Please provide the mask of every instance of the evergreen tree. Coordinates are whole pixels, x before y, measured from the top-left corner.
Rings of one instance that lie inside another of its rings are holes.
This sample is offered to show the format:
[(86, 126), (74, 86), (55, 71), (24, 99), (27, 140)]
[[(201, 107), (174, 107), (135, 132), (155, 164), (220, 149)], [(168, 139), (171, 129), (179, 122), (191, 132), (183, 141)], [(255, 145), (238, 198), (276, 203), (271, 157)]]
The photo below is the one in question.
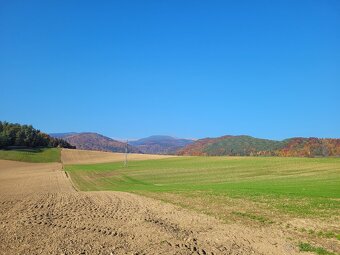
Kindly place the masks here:
[(5, 122), (0, 121), (0, 148), (4, 148), (12, 146), (37, 147), (57, 147), (72, 148), (76, 147), (69, 144), (69, 143), (61, 139), (54, 138), (40, 131), (41, 130), (34, 129), (32, 125), (24, 125), (16, 124)]

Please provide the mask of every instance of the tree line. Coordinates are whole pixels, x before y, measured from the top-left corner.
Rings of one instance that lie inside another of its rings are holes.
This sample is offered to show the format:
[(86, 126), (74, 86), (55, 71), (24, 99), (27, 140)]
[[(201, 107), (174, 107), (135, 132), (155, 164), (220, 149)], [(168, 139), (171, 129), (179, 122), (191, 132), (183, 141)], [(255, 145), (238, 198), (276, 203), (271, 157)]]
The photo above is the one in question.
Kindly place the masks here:
[(178, 155), (207, 156), (221, 156), (225, 155), (232, 156), (269, 156), (292, 157), (340, 157), (340, 139), (324, 138), (304, 138), (300, 137), (287, 139), (282, 141), (269, 140), (265, 139), (260, 139), (248, 136), (226, 136), (222, 137), (201, 139), (185, 147), (178, 151)]
[(0, 121), (0, 149), (14, 147), (53, 147), (72, 148), (76, 148), (64, 140), (58, 138), (54, 138), (36, 129), (31, 125), (22, 125), (15, 123), (11, 123), (4, 121)]

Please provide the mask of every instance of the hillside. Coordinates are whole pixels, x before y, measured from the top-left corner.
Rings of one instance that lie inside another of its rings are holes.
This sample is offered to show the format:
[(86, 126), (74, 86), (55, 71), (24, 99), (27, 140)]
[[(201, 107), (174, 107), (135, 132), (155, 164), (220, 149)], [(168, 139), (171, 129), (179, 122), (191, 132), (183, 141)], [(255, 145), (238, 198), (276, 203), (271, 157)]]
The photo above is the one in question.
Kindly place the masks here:
[(216, 138), (207, 138), (198, 140), (178, 151), (177, 154), (182, 155), (192, 155), (199, 156), (197, 155), (216, 156), (226, 155), (233, 156), (248, 156), (253, 155), (276, 156), (314, 157), (329, 156), (340, 156), (340, 139), (301, 138), (292, 138), (281, 141), (255, 138), (250, 136), (224, 136)]
[[(77, 149), (90, 150), (104, 151), (115, 152), (125, 152), (125, 150), (126, 144), (112, 139), (108, 137), (95, 133), (85, 132), (87, 133), (72, 133), (69, 135), (65, 134), (62, 138), (71, 144), (77, 147)], [(127, 150), (131, 153), (141, 153), (141, 151), (133, 146), (129, 145)]]
[(284, 140), (284, 147), (277, 151), (276, 155), (281, 156), (303, 156), (307, 157), (322, 156), (340, 156), (340, 139), (333, 139), (329, 138), (327, 139), (313, 138), (293, 138)]
[(67, 132), (65, 133), (50, 133), (49, 135), (55, 138), (61, 138), (73, 135), (75, 135), (78, 133), (74, 132)]
[(75, 148), (62, 139), (53, 137), (36, 129), (31, 125), (21, 125), (17, 123), (11, 123), (4, 121), (0, 121), (0, 149), (11, 149), (45, 147), (52, 147)]
[(192, 141), (194, 140), (176, 138), (169, 136), (155, 135), (157, 136), (152, 136), (145, 138), (140, 139), (136, 141), (132, 141), (128, 144), (130, 144), (134, 146), (144, 153), (151, 154), (174, 154), (180, 149), (194, 142)]
[[(20, 148), (22, 149), (0, 150), (0, 160), (7, 160), (18, 161), (36, 163), (59, 162), (60, 162), (61, 158), (61, 149), (59, 148)], [(75, 149), (68, 149), (69, 151), (73, 151)]]
[[(108, 152), (100, 151), (84, 150), (72, 149), (62, 149), (61, 154), (61, 160), (63, 164), (71, 165), (76, 164), (95, 164), (104, 163), (121, 162), (121, 163), (125, 161), (125, 153)], [(129, 153), (127, 159), (128, 157), (128, 162), (133, 161), (145, 160), (158, 159), (172, 158), (177, 156), (169, 155), (157, 155), (145, 154)]]

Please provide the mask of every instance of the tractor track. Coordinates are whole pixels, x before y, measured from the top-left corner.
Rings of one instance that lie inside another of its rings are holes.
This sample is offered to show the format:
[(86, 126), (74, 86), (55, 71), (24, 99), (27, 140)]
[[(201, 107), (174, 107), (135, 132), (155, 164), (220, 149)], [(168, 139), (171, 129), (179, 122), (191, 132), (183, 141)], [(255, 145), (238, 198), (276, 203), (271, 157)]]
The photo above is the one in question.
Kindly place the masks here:
[(0, 160), (0, 254), (211, 254), (293, 254), (297, 253), (296, 249), (277, 233), (260, 229), (256, 230), (242, 226), (224, 224), (216, 219), (206, 215), (200, 214), (159, 201), (130, 193), (101, 191), (91, 192), (79, 192), (74, 189), (69, 179), (62, 170), (62, 165), (58, 163), (37, 164)]

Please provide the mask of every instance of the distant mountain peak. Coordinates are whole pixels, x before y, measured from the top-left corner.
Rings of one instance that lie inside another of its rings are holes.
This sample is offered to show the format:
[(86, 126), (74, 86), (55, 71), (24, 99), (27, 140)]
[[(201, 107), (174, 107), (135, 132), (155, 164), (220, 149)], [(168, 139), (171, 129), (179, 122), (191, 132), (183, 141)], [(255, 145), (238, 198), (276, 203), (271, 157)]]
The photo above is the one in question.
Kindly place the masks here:
[[(121, 142), (105, 136), (94, 132), (89, 132), (75, 133), (72, 132), (68, 133), (63, 133), (62, 138), (71, 144), (77, 147), (77, 149), (94, 150), (114, 152), (125, 152), (126, 147), (126, 143)], [(131, 145), (128, 145), (128, 151), (131, 153), (141, 153), (141, 151)]]
[(176, 138), (168, 135), (153, 135), (148, 137), (139, 139), (139, 140), (129, 142), (129, 145), (130, 144), (136, 147), (144, 153), (159, 154), (174, 154), (180, 149), (193, 142), (193, 140)]
[(79, 134), (76, 132), (66, 132), (64, 133), (50, 133), (49, 135), (52, 137), (57, 138), (61, 138), (72, 135)]

